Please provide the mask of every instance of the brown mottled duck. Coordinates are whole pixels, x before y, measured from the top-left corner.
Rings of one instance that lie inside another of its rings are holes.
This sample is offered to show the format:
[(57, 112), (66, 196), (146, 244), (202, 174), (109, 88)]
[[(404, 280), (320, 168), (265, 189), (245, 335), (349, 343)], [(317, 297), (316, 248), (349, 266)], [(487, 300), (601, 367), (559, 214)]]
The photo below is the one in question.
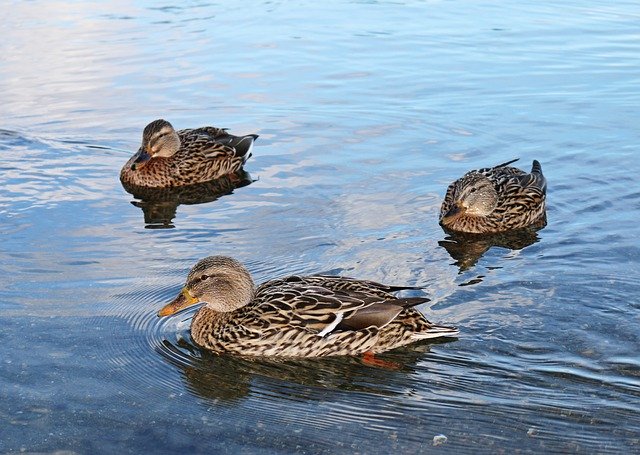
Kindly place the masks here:
[(516, 159), (491, 168), (485, 168), (471, 171), (449, 185), (440, 212), (440, 224), (447, 231), (481, 234), (496, 233), (533, 226), (542, 228), (546, 223), (546, 212), (545, 208), (547, 184), (539, 162), (534, 160), (530, 174), (517, 168), (509, 166)]
[(256, 288), (250, 274), (242, 264), (230, 257), (210, 256), (198, 262), (188, 274), (186, 283), (178, 296), (159, 311), (158, 316), (168, 316), (197, 303), (205, 303), (197, 312), (191, 321), (191, 337), (196, 344), (214, 352), (250, 356), (312, 357), (323, 356), (373, 354), (383, 352), (420, 340), (458, 335), (457, 328), (431, 324), (414, 306), (430, 300), (422, 297), (397, 297), (392, 293), (412, 287), (393, 287), (371, 281), (326, 275), (294, 276), (268, 281)]
[(204, 127), (193, 129), (175, 130), (167, 120), (158, 119), (146, 126), (143, 132), (142, 144), (137, 153), (133, 155), (121, 170), (120, 177), (123, 186), (128, 187), (167, 188), (190, 185), (209, 181), (238, 172), (250, 156), (253, 143), (258, 136), (254, 134), (243, 136), (235, 136), (228, 133), (225, 129), (213, 127)]

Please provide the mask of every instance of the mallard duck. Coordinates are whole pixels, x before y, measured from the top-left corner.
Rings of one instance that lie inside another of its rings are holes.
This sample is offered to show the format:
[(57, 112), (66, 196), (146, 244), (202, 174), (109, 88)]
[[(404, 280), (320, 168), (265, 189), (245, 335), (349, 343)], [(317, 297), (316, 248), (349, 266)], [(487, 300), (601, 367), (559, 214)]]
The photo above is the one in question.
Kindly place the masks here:
[(502, 232), (532, 226), (543, 227), (546, 223), (545, 201), (546, 197), (546, 180), (542, 173), (541, 165), (537, 160), (533, 161), (531, 172), (527, 173), (510, 165), (519, 159), (516, 159), (491, 168), (485, 168), (471, 171), (449, 185), (440, 212), (440, 225), (449, 231), (481, 234)]
[(197, 303), (206, 302), (193, 317), (191, 324), (191, 336), (194, 342), (203, 348), (220, 353), (224, 352), (246, 356), (314, 357), (321, 356), (373, 354), (396, 348), (423, 339), (455, 336), (458, 332), (457, 328), (433, 325), (413, 306), (430, 300), (422, 297), (399, 298), (392, 294), (397, 291), (413, 288), (389, 286), (370, 281), (326, 275), (294, 276), (268, 281), (256, 288), (249, 272), (241, 263), (229, 257), (211, 256), (199, 261), (188, 274), (185, 286), (175, 299), (160, 310), (158, 316), (168, 316)]
[(176, 131), (168, 121), (160, 119), (149, 123), (143, 131), (142, 144), (137, 153), (133, 155), (121, 170), (120, 179), (124, 186), (164, 188), (188, 185), (210, 181), (225, 175), (234, 173), (240, 169), (249, 157), (253, 143), (258, 135), (235, 136), (227, 133), (225, 129), (213, 127), (206, 127)]

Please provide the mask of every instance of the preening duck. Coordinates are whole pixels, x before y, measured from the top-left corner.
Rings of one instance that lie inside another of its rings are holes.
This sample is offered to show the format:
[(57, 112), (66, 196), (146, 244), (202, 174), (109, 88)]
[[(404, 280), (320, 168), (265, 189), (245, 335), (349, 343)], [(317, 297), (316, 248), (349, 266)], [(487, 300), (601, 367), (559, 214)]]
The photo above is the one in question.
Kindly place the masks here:
[(481, 234), (502, 232), (531, 226), (542, 227), (546, 224), (546, 212), (545, 208), (547, 184), (539, 162), (534, 160), (530, 174), (510, 165), (518, 159), (490, 168), (485, 168), (471, 171), (449, 185), (440, 212), (440, 225), (449, 231)]

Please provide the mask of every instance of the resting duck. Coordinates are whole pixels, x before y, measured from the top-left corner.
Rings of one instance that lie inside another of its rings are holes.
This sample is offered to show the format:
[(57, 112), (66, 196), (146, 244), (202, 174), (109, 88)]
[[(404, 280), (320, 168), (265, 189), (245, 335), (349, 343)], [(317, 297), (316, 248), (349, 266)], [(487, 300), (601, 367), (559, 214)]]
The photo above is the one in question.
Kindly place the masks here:
[(253, 142), (259, 135), (233, 136), (224, 129), (213, 127), (206, 127), (176, 131), (168, 121), (159, 119), (146, 126), (143, 132), (142, 145), (123, 167), (120, 174), (120, 180), (125, 187), (169, 188), (207, 182), (238, 171), (250, 156)]
[(471, 171), (449, 185), (440, 212), (440, 225), (448, 231), (481, 234), (502, 232), (531, 226), (542, 227), (546, 225), (545, 205), (547, 184), (539, 162), (534, 160), (530, 174), (509, 165), (518, 160), (516, 159), (491, 168), (485, 168)]
[(193, 317), (191, 324), (191, 337), (196, 344), (206, 349), (220, 353), (224, 352), (246, 356), (316, 357), (323, 356), (373, 354), (393, 349), (419, 340), (458, 335), (457, 328), (433, 325), (418, 311), (411, 307), (430, 300), (422, 297), (398, 298), (391, 293), (411, 287), (396, 287), (363, 280), (325, 275), (295, 276), (267, 281), (256, 289), (250, 274), (242, 264), (232, 258), (220, 256), (211, 256), (199, 261), (188, 274), (185, 286), (177, 297), (158, 312), (158, 316), (168, 316), (197, 303), (206, 302)]

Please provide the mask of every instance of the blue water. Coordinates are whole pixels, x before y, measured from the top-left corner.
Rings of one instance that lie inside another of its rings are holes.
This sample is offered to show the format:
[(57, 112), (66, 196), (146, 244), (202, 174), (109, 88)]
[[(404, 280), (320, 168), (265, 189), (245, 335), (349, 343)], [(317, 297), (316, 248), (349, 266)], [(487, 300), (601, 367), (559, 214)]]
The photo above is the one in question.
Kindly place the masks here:
[[(0, 453), (53, 453), (409, 453), (437, 451), (456, 453), (536, 452), (631, 453), (640, 447), (640, 247), (640, 212), (638, 107), (640, 103), (640, 9), (636, 2), (474, 2), (470, 1), (195, 3), (162, 6), (153, 2), (16, 2), (5, 5), (0, 70), (0, 180)], [(178, 291), (191, 265), (209, 254), (232, 255), (247, 265), (257, 282), (293, 273), (338, 273), (386, 282), (424, 286), (432, 301), (420, 308), (430, 320), (458, 326), (462, 333), (456, 341), (407, 347), (383, 357), (400, 365), (398, 370), (370, 367), (354, 358), (291, 361), (247, 360), (212, 356), (192, 346), (188, 334), (189, 313), (159, 321), (154, 313)], [(246, 168), (254, 182), (212, 202), (169, 207), (166, 222), (151, 221), (138, 202), (119, 185), (118, 170), (139, 146), (144, 125), (162, 116), (179, 129), (214, 124), (237, 134), (260, 134)], [(538, 158), (548, 180), (548, 226), (520, 244), (451, 244), (436, 222), (446, 186), (468, 170), (518, 158), (525, 169)], [(448, 438), (434, 448), (434, 436)]]

